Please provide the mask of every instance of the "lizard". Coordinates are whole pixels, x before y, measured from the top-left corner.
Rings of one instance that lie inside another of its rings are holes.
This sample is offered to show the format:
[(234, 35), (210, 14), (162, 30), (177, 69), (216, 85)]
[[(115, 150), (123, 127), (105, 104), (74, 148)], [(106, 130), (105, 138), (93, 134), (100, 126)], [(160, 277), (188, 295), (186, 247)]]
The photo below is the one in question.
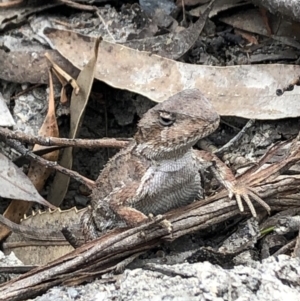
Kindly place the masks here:
[(197, 141), (209, 135), (218, 128), (220, 121), (220, 116), (205, 96), (197, 89), (188, 89), (175, 94), (147, 111), (139, 122), (137, 131), (132, 142), (113, 157), (108, 162), (95, 182), (95, 187), (92, 191), (90, 208), (81, 216), (81, 226), (83, 235), (86, 241), (93, 240), (108, 230), (116, 227), (129, 226), (133, 227), (147, 220), (152, 215), (160, 215), (172, 209), (186, 205), (196, 200), (204, 197), (201, 182), (200, 170), (205, 168), (205, 162), (209, 161), (214, 175), (228, 191), (229, 197), (235, 196), (240, 211), (244, 211), (243, 199), (245, 201), (254, 217), (256, 217), (256, 212), (250, 197), (256, 201), (270, 213), (270, 208), (253, 189), (236, 180), (230, 169), (215, 155), (202, 151), (193, 148)]
[[(90, 241), (105, 233), (109, 229), (126, 226), (135, 226), (149, 218), (149, 216), (162, 214), (172, 209), (186, 205), (196, 200), (204, 198), (200, 172), (210, 162), (210, 168), (215, 176), (228, 191), (230, 198), (235, 196), (240, 211), (244, 211), (242, 199), (246, 202), (253, 216), (257, 215), (250, 197), (259, 203), (270, 213), (270, 208), (253, 189), (237, 181), (229, 167), (213, 154), (193, 148), (197, 141), (209, 135), (217, 129), (220, 121), (220, 117), (212, 105), (198, 89), (188, 89), (174, 95), (146, 112), (138, 124), (138, 130), (130, 144), (109, 160), (96, 181), (91, 196), (91, 205), (81, 216), (80, 226), (85, 241)], [(28, 226), (14, 224), (0, 215), (0, 222), (16, 232), (32, 238), (39, 237), (38, 230)], [(42, 237), (46, 240), (64, 240), (63, 233), (43, 230)]]

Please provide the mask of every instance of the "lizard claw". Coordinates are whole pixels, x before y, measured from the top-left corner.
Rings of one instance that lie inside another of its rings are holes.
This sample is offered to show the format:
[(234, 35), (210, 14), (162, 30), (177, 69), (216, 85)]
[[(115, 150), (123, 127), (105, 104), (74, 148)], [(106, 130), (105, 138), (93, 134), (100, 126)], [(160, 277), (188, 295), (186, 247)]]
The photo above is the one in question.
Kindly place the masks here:
[[(168, 231), (168, 233), (171, 233), (173, 228), (172, 223), (166, 219), (164, 219), (159, 223), (162, 228), (166, 228)], [(150, 213), (148, 216), (149, 219), (154, 221), (154, 217), (153, 214)], [(162, 217), (162, 215), (158, 215), (157, 214), (156, 219), (161, 219)]]
[(270, 206), (264, 201), (263, 201), (254, 189), (246, 186), (245, 185), (240, 183), (236, 183), (236, 184), (229, 188), (229, 196), (231, 199), (234, 195), (235, 196), (239, 209), (242, 213), (244, 210), (244, 206), (242, 201), (244, 200), (246, 203), (253, 217), (257, 217), (256, 211), (250, 198), (250, 197), (260, 204), (263, 207), (267, 210), (268, 214), (270, 214), (271, 210)]
[(167, 229), (169, 234), (172, 232), (173, 228), (172, 224), (169, 220), (165, 219), (161, 222), (160, 221), (160, 225), (162, 228), (166, 228)]

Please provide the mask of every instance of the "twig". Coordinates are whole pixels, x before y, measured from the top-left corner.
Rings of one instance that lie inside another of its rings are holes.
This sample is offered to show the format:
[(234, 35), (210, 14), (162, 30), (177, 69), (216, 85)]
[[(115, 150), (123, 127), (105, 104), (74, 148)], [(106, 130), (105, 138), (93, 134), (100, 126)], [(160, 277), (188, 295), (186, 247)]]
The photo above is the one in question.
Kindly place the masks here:
[(243, 130), (240, 130), (238, 134), (234, 137), (222, 147), (218, 149), (215, 153), (218, 157), (222, 156), (228, 149), (237, 143), (243, 137), (247, 130), (253, 126), (255, 122), (255, 120), (254, 119), (250, 119), (242, 129)]
[(29, 91), (33, 90), (38, 87), (42, 85), (43, 84), (38, 83), (40, 84), (36, 84), (30, 87), (29, 87), (15, 95), (10, 98), (10, 100), (13, 100), (24, 94), (29, 92)]
[(37, 267), (32, 265), (30, 266), (12, 266), (0, 267), (0, 274), (6, 273), (9, 274), (23, 274)]
[(4, 139), (14, 139), (24, 143), (35, 144), (46, 146), (68, 146), (86, 148), (92, 149), (97, 148), (103, 147), (116, 148), (122, 148), (128, 145), (130, 140), (119, 140), (114, 138), (92, 139), (72, 139), (51, 137), (37, 136), (26, 134), (22, 132), (15, 132), (8, 129), (0, 127), (0, 136)]
[(295, 247), (297, 238), (296, 238), (292, 240), (288, 243), (283, 246), (273, 254), (273, 256), (277, 256), (281, 254), (285, 254), (288, 251), (294, 248)]
[(75, 8), (81, 10), (89, 11), (93, 11), (93, 13), (96, 9), (96, 7), (94, 6), (86, 5), (77, 3), (70, 0), (60, 0), (58, 1), (70, 7)]
[(103, 24), (107, 32), (112, 39), (114, 43), (115, 42), (117, 41), (115, 39), (109, 30), (107, 25), (105, 21), (101, 15), (98, 8), (97, 7), (96, 13), (100, 20)]

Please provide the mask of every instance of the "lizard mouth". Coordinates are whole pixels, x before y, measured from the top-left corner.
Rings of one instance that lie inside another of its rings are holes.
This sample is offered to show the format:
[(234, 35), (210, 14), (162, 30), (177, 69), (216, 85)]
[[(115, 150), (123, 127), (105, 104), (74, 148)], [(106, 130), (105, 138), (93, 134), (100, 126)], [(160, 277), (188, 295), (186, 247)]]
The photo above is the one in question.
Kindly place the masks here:
[(137, 151), (147, 158), (152, 160), (169, 159), (176, 158), (187, 152), (192, 146), (196, 144), (198, 140), (199, 140), (204, 136), (200, 135), (188, 137), (181, 137), (180, 141), (177, 140), (176, 143), (172, 143), (172, 141), (161, 142), (160, 145), (155, 145), (155, 146), (151, 143), (142, 143), (137, 146)]

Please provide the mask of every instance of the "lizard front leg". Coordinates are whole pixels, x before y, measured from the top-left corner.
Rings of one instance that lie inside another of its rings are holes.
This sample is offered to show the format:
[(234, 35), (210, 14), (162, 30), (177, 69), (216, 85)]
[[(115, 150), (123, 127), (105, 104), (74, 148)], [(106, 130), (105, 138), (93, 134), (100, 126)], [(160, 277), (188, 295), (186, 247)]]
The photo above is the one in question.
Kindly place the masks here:
[(125, 226), (124, 223), (128, 226), (133, 227), (148, 219), (146, 215), (134, 208), (134, 204), (139, 201), (140, 197), (137, 192), (140, 185), (138, 182), (132, 181), (120, 187), (115, 188), (113, 191), (102, 200), (96, 199), (97, 192), (93, 197), (92, 202), (92, 207), (88, 211), (84, 213), (81, 219), (81, 227), (85, 241), (93, 240), (105, 233), (109, 229)]
[(133, 181), (133, 182), (128, 183), (123, 187), (111, 193), (107, 199), (110, 208), (117, 217), (126, 223), (126, 225), (133, 227), (144, 221), (148, 219), (146, 215), (140, 211), (134, 208), (134, 206), (142, 197), (139, 192), (139, 188), (141, 183)]
[(215, 176), (222, 185), (228, 190), (230, 199), (235, 196), (239, 208), (242, 213), (244, 210), (244, 208), (242, 200), (244, 200), (249, 208), (253, 216), (256, 217), (257, 215), (254, 207), (250, 197), (253, 199), (266, 209), (269, 214), (271, 210), (269, 205), (261, 199), (254, 189), (237, 180), (236, 179), (229, 167), (216, 156), (214, 154), (204, 151), (194, 150), (194, 155), (196, 156), (196, 160), (200, 163), (207, 162), (212, 162), (213, 164), (210, 168)]

